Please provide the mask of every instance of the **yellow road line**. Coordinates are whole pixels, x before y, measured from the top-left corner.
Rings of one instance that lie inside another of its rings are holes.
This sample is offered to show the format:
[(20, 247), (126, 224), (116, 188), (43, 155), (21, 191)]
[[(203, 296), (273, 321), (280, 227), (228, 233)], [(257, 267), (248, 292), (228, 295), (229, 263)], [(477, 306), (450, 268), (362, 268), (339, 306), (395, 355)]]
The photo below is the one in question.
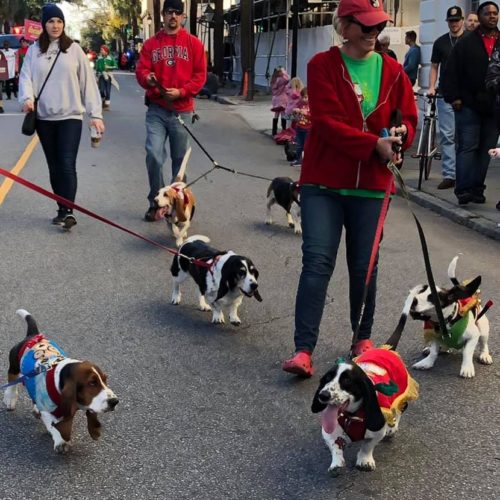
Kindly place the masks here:
[[(35, 135), (30, 142), (24, 151), (14, 167), (10, 172), (17, 175), (21, 172), (39, 142), (38, 136), (35, 133)], [(3, 202), (11, 188), (14, 183), (14, 181), (10, 179), (5, 179), (3, 183), (0, 186), (0, 206)]]

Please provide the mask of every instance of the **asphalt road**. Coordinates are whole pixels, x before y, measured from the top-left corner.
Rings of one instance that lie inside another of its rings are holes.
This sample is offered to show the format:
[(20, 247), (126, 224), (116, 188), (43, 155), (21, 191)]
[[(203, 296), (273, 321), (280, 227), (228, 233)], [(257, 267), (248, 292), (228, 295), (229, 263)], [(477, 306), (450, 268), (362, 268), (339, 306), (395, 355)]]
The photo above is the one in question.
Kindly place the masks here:
[[(348, 469), (336, 479), (326, 474), (331, 456), (322, 441), (318, 417), (309, 411), (318, 376), (303, 382), (280, 371), (280, 362), (293, 351), (293, 309), (301, 261), (300, 238), (285, 226), (285, 215), (276, 208), (274, 226), (264, 226), (267, 182), (217, 171), (192, 186), (199, 201), (190, 234), (209, 234), (214, 246), (250, 256), (260, 272), (262, 303), (246, 298), (240, 310), (243, 326), (211, 326), (209, 313), (198, 312), (194, 285), (186, 283), (181, 306), (170, 306), (170, 254), (78, 213), (78, 224), (69, 235), (50, 225), (55, 203), (21, 186), (14, 186), (0, 207), (0, 369), (6, 374), (8, 350), (25, 335), (25, 326), (14, 310), (21, 307), (31, 311), (43, 331), (58, 342), (72, 357), (94, 360), (106, 373), (121, 402), (114, 413), (103, 415), (103, 437), (97, 444), (87, 436), (83, 415), (76, 419), (72, 451), (64, 457), (54, 454), (50, 437), (32, 416), (28, 399), (23, 393), (15, 413), (0, 409), (0, 499), (303, 499), (486, 499), (500, 496), (499, 403), (499, 307), (490, 310), (492, 366), (476, 365), (476, 379), (463, 381), (458, 375), (461, 357), (457, 354), (440, 357), (433, 371), (413, 373), (421, 386), (421, 398), (408, 408), (394, 441), (379, 445), (374, 453), (378, 469), (370, 473), (354, 470), (356, 444), (346, 451)], [(122, 92), (113, 91), (111, 111), (105, 115), (108, 130), (100, 149), (91, 149), (87, 129), (84, 134), (78, 162), (79, 187), (77, 202), (165, 245), (174, 245), (163, 223), (145, 223), (147, 185), (144, 157), (144, 109), (133, 75), (118, 75)], [(409, 288), (426, 280), (416, 229), (403, 201), (395, 199), (386, 224), (380, 262), (378, 304), (373, 339), (382, 343), (394, 329)], [(199, 103), (200, 122), (192, 129), (220, 164), (266, 177), (297, 174), (284, 160), (282, 152), (265, 137), (249, 129), (231, 107), (203, 101)], [(426, 232), (436, 280), (445, 285), (449, 260), (459, 252), (458, 277), (483, 276), (482, 296), (498, 301), (500, 246), (495, 242), (415, 206)], [(320, 376), (349, 346), (346, 267), (343, 249), (331, 284), (315, 361)], [(21, 116), (0, 116), (0, 167), (12, 168), (29, 140), (20, 135)], [(20, 175), (49, 189), (48, 171), (39, 145)], [(408, 363), (418, 358), (422, 344), (420, 324), (409, 322), (399, 352)], [(212, 167), (209, 160), (194, 146), (188, 173), (191, 179)], [(6, 103), (7, 112), (17, 109), (11, 101)]]

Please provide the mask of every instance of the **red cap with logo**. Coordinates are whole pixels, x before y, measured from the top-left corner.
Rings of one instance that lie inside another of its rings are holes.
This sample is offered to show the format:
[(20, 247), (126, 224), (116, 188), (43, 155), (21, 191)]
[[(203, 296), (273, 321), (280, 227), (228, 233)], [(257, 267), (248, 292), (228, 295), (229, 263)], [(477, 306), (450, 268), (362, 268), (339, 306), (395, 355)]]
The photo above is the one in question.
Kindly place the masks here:
[(383, 9), (383, 4), (382, 0), (340, 0), (337, 13), (338, 17), (344, 17), (351, 16), (361, 23), (366, 26), (373, 26), (386, 21), (390, 21), (390, 17)]

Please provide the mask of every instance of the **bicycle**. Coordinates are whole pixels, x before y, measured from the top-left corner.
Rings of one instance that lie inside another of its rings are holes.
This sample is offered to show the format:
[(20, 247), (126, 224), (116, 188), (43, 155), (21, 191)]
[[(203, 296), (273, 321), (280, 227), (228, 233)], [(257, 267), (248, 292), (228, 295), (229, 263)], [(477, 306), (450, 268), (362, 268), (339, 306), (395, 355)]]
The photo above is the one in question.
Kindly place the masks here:
[(418, 142), (417, 153), (410, 156), (419, 159), (419, 171), (418, 190), (421, 190), (422, 182), (423, 179), (428, 180), (430, 173), (433, 159), (440, 160), (441, 156), (436, 144), (436, 124), (437, 120), (436, 105), (436, 100), (443, 97), (439, 95), (429, 95), (425, 93), (414, 92), (417, 97), (423, 97), (426, 101), (423, 121)]

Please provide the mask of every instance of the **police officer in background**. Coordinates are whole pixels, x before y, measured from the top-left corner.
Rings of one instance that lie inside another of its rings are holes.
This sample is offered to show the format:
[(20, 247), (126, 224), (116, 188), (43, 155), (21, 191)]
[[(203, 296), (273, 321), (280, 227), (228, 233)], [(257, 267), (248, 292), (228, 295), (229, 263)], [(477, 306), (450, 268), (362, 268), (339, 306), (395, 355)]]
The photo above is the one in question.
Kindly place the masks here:
[[(446, 63), (451, 52), (456, 44), (464, 35), (464, 19), (462, 9), (458, 6), (452, 6), (447, 11), (446, 20), (448, 24), (449, 31), (434, 41), (431, 58), (431, 66), (429, 78), (429, 95), (436, 95), (438, 77), (441, 82), (444, 73)], [(447, 189), (455, 187), (455, 118), (452, 106), (443, 99), (437, 99), (439, 134), (442, 156), (442, 180), (438, 186), (438, 189)]]

